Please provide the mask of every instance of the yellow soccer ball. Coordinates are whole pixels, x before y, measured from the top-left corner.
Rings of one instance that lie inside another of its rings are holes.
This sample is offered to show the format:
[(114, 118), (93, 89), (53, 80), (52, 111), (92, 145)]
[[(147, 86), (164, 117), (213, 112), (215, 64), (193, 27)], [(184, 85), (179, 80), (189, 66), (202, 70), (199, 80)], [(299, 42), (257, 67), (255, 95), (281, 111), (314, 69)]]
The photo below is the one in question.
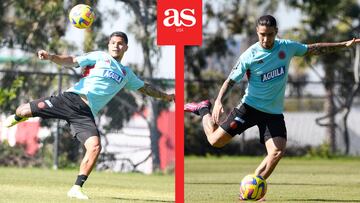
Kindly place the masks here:
[(90, 6), (83, 4), (78, 4), (72, 8), (69, 14), (69, 20), (72, 25), (77, 28), (82, 29), (89, 28), (92, 24), (95, 18), (95, 14), (93, 10)]
[(267, 188), (267, 184), (265, 179), (263, 177), (254, 175), (246, 175), (242, 180), (240, 184), (240, 194), (239, 198), (243, 200), (258, 200), (265, 196)]

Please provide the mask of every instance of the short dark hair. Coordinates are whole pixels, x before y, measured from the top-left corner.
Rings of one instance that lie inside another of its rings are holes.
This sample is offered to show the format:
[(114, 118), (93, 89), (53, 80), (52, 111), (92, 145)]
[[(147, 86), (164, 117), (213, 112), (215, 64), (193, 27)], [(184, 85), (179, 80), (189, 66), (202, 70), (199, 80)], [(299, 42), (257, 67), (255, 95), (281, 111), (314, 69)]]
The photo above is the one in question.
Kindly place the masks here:
[(257, 26), (261, 25), (262, 26), (273, 27), (277, 28), (277, 24), (276, 20), (273, 16), (269, 15), (263, 15), (265, 16), (261, 16), (257, 21), (256, 27)]
[(123, 39), (127, 45), (128, 43), (128, 39), (127, 35), (123, 32), (119, 31), (115, 31), (117, 32), (114, 32), (110, 35), (109, 40), (110, 42), (110, 39), (114, 36), (120, 37), (123, 38)]

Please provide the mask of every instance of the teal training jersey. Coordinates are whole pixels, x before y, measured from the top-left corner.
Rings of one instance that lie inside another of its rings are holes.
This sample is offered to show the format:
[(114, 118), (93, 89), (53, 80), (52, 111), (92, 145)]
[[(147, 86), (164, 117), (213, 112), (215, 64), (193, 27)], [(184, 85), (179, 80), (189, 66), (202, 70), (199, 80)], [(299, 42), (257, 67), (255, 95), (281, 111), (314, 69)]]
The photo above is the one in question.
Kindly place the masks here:
[(123, 88), (130, 90), (136, 90), (144, 86), (144, 82), (138, 78), (130, 68), (119, 63), (112, 57), (108, 53), (100, 51), (95, 51), (84, 55), (76, 57), (78, 63), (85, 71), (82, 79), (69, 89), (66, 91), (86, 95), (89, 103), (90, 108), (94, 116)]
[(281, 114), (283, 111), (283, 107), (285, 90), (288, 74), (289, 65), (293, 56), (303, 56), (307, 51), (307, 45), (289, 40), (276, 39), (273, 48), (269, 50), (262, 48), (259, 42), (248, 48), (239, 58), (232, 71), (229, 76), (229, 79), (240, 82), (246, 72), (248, 79), (248, 86), (242, 99), (242, 102), (247, 104), (255, 108), (260, 111), (273, 114)]

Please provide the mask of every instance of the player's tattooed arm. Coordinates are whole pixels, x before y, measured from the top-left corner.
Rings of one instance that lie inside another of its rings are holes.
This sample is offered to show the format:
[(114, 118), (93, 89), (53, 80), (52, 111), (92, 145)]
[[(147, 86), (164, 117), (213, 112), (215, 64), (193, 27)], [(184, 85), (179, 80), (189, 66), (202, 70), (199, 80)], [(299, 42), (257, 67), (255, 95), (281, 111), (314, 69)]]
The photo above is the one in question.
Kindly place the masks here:
[(213, 120), (215, 123), (219, 123), (221, 114), (224, 112), (223, 107), (223, 102), (227, 97), (231, 91), (235, 83), (235, 81), (228, 78), (223, 84), (219, 92), (214, 104), (212, 116)]
[(165, 101), (174, 101), (175, 97), (175, 95), (173, 94), (168, 94), (158, 90), (152, 86), (146, 83), (145, 83), (143, 87), (141, 87), (138, 91), (142, 93), (143, 94), (156, 98), (161, 99)]
[(356, 43), (360, 42), (359, 41), (359, 39), (353, 39), (351, 40), (342, 42), (334, 43), (321, 43), (309, 44), (308, 46), (307, 55), (318, 55), (325, 54), (341, 50), (345, 48), (350, 47)]
[(217, 101), (222, 103), (227, 97), (231, 91), (235, 83), (235, 81), (228, 78), (223, 84), (219, 92), (218, 96), (216, 100)]

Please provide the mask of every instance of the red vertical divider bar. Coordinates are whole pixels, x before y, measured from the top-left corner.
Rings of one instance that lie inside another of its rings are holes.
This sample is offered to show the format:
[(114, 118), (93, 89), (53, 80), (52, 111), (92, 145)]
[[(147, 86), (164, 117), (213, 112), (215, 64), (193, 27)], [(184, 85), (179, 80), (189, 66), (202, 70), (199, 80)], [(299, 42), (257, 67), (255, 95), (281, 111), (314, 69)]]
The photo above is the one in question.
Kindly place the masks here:
[(175, 71), (175, 114), (176, 112), (175, 121), (175, 132), (176, 136), (175, 143), (175, 154), (176, 158), (175, 165), (175, 199), (176, 203), (184, 203), (184, 109), (183, 111), (184, 103), (184, 45), (193, 45), (198, 46), (202, 44), (202, 0), (157, 0), (157, 45), (175, 45), (176, 56)]
[(176, 122), (175, 129), (176, 134), (175, 147), (176, 158), (175, 173), (176, 173), (175, 180), (175, 190), (176, 192), (175, 197), (176, 203), (184, 203), (184, 109), (183, 111), (184, 105), (184, 46), (180, 45), (177, 45), (175, 50), (176, 52), (176, 65), (175, 78), (176, 76), (175, 84), (176, 82), (175, 89), (176, 94), (175, 103), (175, 110), (176, 114), (175, 121)]

